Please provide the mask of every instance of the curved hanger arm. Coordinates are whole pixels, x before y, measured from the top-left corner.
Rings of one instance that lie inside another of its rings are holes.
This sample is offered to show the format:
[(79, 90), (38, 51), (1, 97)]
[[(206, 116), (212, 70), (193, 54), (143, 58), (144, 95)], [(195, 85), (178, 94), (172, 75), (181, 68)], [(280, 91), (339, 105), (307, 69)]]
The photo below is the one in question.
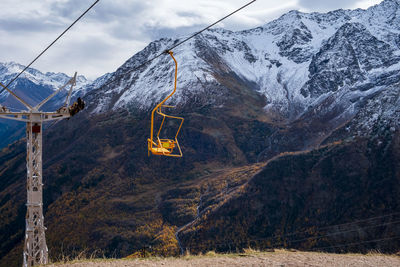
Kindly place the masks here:
[(171, 51), (166, 51), (172, 58), (174, 60), (175, 64), (175, 70), (174, 85), (174, 89), (172, 93), (170, 94), (161, 102), (153, 109), (151, 116), (151, 130), (150, 141), (153, 142), (153, 138), (154, 130), (153, 132), (154, 120), (154, 114), (156, 110), (160, 109), (163, 104), (176, 92), (177, 82), (177, 71), (178, 65), (176, 60), (173, 55), (173, 52)]

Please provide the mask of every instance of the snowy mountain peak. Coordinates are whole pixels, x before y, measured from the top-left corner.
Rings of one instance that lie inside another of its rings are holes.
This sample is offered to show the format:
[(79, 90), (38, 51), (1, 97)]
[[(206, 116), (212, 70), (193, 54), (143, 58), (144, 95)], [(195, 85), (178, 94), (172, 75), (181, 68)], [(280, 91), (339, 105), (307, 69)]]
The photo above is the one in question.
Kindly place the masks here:
[[(400, 81), (400, 16), (398, 12), (399, 1), (387, 1), (366, 10), (337, 10), (326, 13), (304, 13), (297, 11), (290, 11), (275, 20), (256, 28), (243, 31), (234, 32), (222, 29), (208, 30), (175, 49), (174, 54), (178, 62), (178, 91), (171, 100), (172, 104), (184, 105), (196, 99), (198, 104), (222, 105), (230, 96), (227, 80), (244, 85), (266, 98), (265, 111), (290, 121), (303, 117), (311, 110), (319, 106), (318, 112), (334, 112), (330, 115), (336, 123), (354, 115), (360, 108), (363, 100)], [(114, 73), (108, 77), (112, 83), (89, 94), (91, 109), (94, 113), (131, 107), (148, 110), (171, 90), (173, 80), (174, 64), (168, 56), (162, 56), (137, 70), (131, 71), (179, 41), (179, 39), (164, 38), (151, 43), (144, 49), (129, 59)], [(334, 103), (328, 99), (337, 99)]]
[[(19, 81), (24, 80), (22, 79), (28, 80), (34, 84), (51, 88), (53, 90), (55, 90), (66, 83), (71, 77), (63, 73), (57, 73), (51, 72), (43, 73), (36, 69), (32, 68), (28, 68), (25, 72), (20, 75)], [(18, 63), (12, 62), (7, 62), (5, 63), (0, 63), (0, 81), (4, 83), (8, 83), (10, 81), (19, 73), (26, 67)], [(85, 86), (93, 81), (87, 80), (84, 76), (80, 75), (77, 78), (77, 83), (78, 87)], [(12, 85), (11, 87), (16, 86)]]
[(372, 7), (376, 7), (379, 6), (384, 8), (391, 7), (396, 7), (400, 6), (400, 1), (398, 0), (385, 0), (383, 1), (379, 4)]
[[(31, 105), (35, 105), (50, 95), (53, 91), (58, 89), (69, 81), (72, 78), (63, 73), (57, 73), (51, 72), (43, 73), (33, 68), (28, 68), (25, 72), (21, 74), (19, 78), (10, 86), (13, 91)], [(0, 63), (0, 81), (5, 84), (9, 82), (26, 67), (22, 65), (14, 62), (7, 62), (5, 63)], [(89, 85), (93, 82), (86, 79), (82, 74), (77, 77), (76, 85), (73, 89), (72, 99), (89, 92), (93, 87)], [(67, 89), (64, 89), (51, 100), (47, 105), (43, 106), (43, 109), (48, 110), (56, 110), (63, 102), (67, 93)], [(18, 109), (25, 108), (11, 96), (5, 90), (0, 97), (0, 103), (8, 107)]]

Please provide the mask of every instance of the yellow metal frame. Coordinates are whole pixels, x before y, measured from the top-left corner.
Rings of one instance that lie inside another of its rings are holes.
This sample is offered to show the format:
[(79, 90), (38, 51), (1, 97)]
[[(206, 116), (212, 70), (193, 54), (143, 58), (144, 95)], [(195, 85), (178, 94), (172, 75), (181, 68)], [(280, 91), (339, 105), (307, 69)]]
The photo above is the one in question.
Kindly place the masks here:
[[(154, 155), (160, 155), (174, 157), (182, 157), (183, 155), (177, 138), (183, 123), (184, 119), (180, 117), (173, 116), (163, 113), (162, 107), (169, 108), (173, 108), (173, 106), (163, 105), (176, 91), (177, 83), (177, 66), (178, 68), (177, 62), (173, 55), (173, 51), (168, 51), (168, 54), (171, 56), (175, 63), (175, 67), (174, 88), (173, 92), (170, 94), (153, 109), (151, 116), (151, 128), (150, 137), (148, 140), (148, 154), (152, 153)], [(166, 118), (181, 120), (180, 124), (174, 139), (160, 139), (159, 135), (160, 135), (163, 126)], [(154, 132), (154, 119), (155, 113), (156, 113), (163, 117), (163, 118), (156, 136), (153, 140)], [(175, 149), (176, 147), (179, 152), (173, 153)]]

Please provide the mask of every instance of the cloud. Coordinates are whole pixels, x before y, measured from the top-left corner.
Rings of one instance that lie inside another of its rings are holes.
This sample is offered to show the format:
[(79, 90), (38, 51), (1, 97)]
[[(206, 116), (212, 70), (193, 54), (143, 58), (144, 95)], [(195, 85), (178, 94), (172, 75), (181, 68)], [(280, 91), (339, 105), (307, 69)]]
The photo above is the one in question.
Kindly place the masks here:
[(298, 0), (298, 4), (303, 10), (308, 11), (314, 11), (325, 12), (338, 9), (346, 9), (363, 8), (367, 8), (370, 6), (380, 3), (383, 0), (334, 0), (336, 1), (328, 0)]
[(22, 32), (43, 31), (52, 31), (60, 27), (60, 25), (52, 22), (47, 22), (47, 23), (37, 19), (27, 18), (19, 18), (8, 19), (0, 18), (0, 29), (5, 31), (14, 32)]
[[(144, 48), (146, 44), (139, 41), (135, 43), (127, 43), (117, 44), (119, 41), (112, 39), (104, 39), (100, 35), (86, 38), (76, 39), (71, 38), (65, 42), (65, 46), (78, 47), (80, 48), (68, 50), (63, 47), (59, 47), (50, 52), (47, 57), (43, 60), (42, 64), (43, 68), (53, 69), (56, 71), (62, 71), (67, 69), (66, 74), (71, 75), (77, 70), (79, 74), (94, 73), (98, 73), (98, 69), (105, 70), (109, 70), (110, 65), (114, 67), (110, 71), (114, 70), (128, 59), (125, 54), (133, 55), (138, 49), (138, 47)], [(54, 66), (54, 62), (58, 62), (58, 66)], [(116, 46), (120, 49), (115, 49)]]
[(336, 1), (328, 0), (299, 0), (298, 2), (299, 6), (300, 6), (306, 9), (311, 10), (326, 11), (343, 8), (344, 9), (352, 7), (356, 1), (357, 0), (334, 0)]
[(371, 6), (379, 4), (379, 3), (383, 1), (381, 0), (361, 0), (356, 2), (353, 8), (359, 8), (366, 9)]

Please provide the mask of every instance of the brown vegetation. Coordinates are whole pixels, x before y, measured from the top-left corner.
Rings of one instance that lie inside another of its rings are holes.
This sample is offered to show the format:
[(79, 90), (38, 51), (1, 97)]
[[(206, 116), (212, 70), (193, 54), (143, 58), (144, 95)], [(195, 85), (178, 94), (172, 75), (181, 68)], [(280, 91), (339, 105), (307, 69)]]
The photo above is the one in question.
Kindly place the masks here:
[(292, 252), (283, 250), (279, 250), (275, 252), (260, 252), (247, 249), (246, 253), (236, 254), (218, 254), (210, 252), (202, 256), (193, 256), (189, 255), (179, 258), (153, 258), (149, 259), (109, 260), (101, 259), (89, 261), (77, 261), (60, 264), (49, 265), (49, 267), (58, 266), (63, 267), (71, 266), (76, 267), (97, 266), (95, 267), (132, 266), (168, 266), (172, 267), (189, 266), (242, 266), (323, 266), (331, 267), (342, 266), (379, 266), (394, 267), (400, 265), (400, 256), (391, 256), (374, 253), (365, 255), (355, 254), (333, 254), (305, 252)]

